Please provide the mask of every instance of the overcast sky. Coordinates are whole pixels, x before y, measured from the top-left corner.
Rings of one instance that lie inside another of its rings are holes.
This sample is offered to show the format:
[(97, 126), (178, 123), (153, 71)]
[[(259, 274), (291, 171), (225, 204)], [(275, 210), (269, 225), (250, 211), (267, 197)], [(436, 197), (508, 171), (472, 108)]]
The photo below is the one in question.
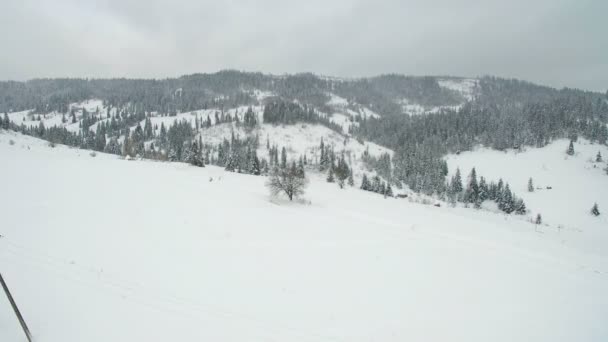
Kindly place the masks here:
[(171, 1), (149, 0), (107, 0), (103, 1), (69, 0), (0, 0), (0, 78), (21, 80), (39, 77), (169, 77), (198, 72), (214, 72), (226, 68), (279, 74), (310, 71), (318, 74), (354, 77), (390, 73), (467, 76), (494, 75), (519, 78), (558, 87), (566, 86), (603, 91), (608, 87), (608, 0), (412, 0), (285, 0), (249, 1), (195, 0)]

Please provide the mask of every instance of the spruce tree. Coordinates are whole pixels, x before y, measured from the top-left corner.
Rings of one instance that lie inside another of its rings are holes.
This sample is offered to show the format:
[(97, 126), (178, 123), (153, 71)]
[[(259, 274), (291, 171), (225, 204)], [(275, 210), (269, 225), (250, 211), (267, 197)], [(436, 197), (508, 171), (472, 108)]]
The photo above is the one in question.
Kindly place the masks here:
[(513, 196), (508, 183), (507, 183), (503, 192), (502, 195), (501, 199), (499, 203), (499, 208), (503, 211), (509, 214), (514, 211), (514, 207)]
[(478, 199), (480, 203), (488, 199), (489, 193), (489, 191), (488, 186), (484, 177), (482, 176), (480, 177), (479, 186), (479, 194)]
[(594, 216), (599, 216), (600, 214), (599, 209), (597, 203), (594, 203), (594, 204), (591, 210), (591, 214)]
[(519, 198), (517, 198), (514, 203), (514, 210), (516, 214), (520, 215), (524, 215), (527, 211), (525, 204), (523, 200)]
[(297, 169), (297, 176), (301, 178), (305, 178), (305, 172), (304, 163), (302, 157), (300, 157), (298, 162)]
[(368, 179), (367, 174), (363, 174), (362, 180), (360, 188), (363, 190), (368, 191), (370, 190), (370, 184)]
[(287, 165), (287, 156), (285, 147), (282, 147), (281, 154), (281, 168), (285, 169)]
[(475, 203), (477, 200), (479, 193), (479, 188), (478, 186), (476, 172), (475, 168), (473, 168), (468, 178), (468, 182), (466, 190), (464, 196), (464, 202), (469, 203)]
[(334, 171), (334, 169), (332, 168), (330, 168), (329, 173), (327, 178), (327, 182), (331, 183), (335, 182)]
[(569, 146), (566, 153), (569, 155), (573, 156), (575, 152), (574, 149), (573, 140), (570, 140)]
[(461, 174), (459, 168), (457, 168), (455, 174), (452, 178), (450, 186), (451, 191), (452, 195), (459, 196), (463, 189)]
[(390, 184), (389, 183), (386, 189), (385, 195), (388, 197), (394, 197), (392, 188)]

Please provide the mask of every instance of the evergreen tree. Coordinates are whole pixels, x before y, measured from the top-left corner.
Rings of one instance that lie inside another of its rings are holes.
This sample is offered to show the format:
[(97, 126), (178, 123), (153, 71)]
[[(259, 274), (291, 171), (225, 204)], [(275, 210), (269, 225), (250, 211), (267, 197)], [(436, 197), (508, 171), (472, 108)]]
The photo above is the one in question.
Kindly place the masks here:
[(457, 168), (455, 174), (452, 179), (450, 186), (450, 190), (452, 194), (457, 196), (462, 192), (463, 188), (460, 170)]
[(480, 204), (489, 198), (489, 189), (485, 179), (482, 175), (480, 178), (479, 185), (479, 194), (478, 199)]
[(598, 162), (598, 163), (603, 161), (601, 154), (601, 153), (599, 150), (596, 156), (596, 162)]
[(394, 196), (392, 188), (390, 184), (389, 183), (386, 189), (385, 195), (388, 197), (392, 197)]
[(305, 178), (305, 174), (304, 163), (302, 157), (300, 157), (298, 162), (297, 169), (297, 176), (301, 178)]
[(348, 180), (348, 185), (350, 186), (354, 186), (354, 181), (352, 169), (351, 169), (349, 173)]
[(514, 203), (514, 210), (516, 214), (520, 215), (524, 215), (527, 211), (525, 204), (523, 200), (519, 198), (517, 198)]
[(327, 182), (331, 183), (335, 182), (334, 173), (334, 169), (332, 168), (330, 168), (327, 179)]
[(201, 152), (196, 141), (195, 141), (191, 143), (188, 155), (188, 160), (186, 161), (192, 165), (199, 167), (204, 167), (204, 164)]
[(499, 208), (503, 211), (509, 214), (514, 211), (514, 203), (513, 196), (508, 183), (507, 183), (501, 197), (499, 204)]
[(600, 214), (599, 209), (597, 203), (594, 203), (594, 204), (591, 210), (591, 214), (594, 216), (599, 216)]
[(542, 224), (542, 217), (540, 213), (538, 213), (535, 220), (535, 224), (538, 225)]
[(528, 192), (534, 192), (533, 178), (529, 178), (528, 185)]
[(287, 156), (285, 147), (283, 147), (281, 151), (281, 165), (280, 163), (281, 168), (286, 168), (287, 164)]
[(7, 113), (5, 111), (4, 115), (3, 124), (3, 128), (8, 130), (10, 126), (10, 121)]
[(262, 171), (259, 158), (258, 158), (256, 150), (253, 150), (253, 154), (252, 165), (250, 172), (251, 174), (256, 175), (260, 175)]
[(382, 192), (381, 191), (381, 180), (379, 176), (377, 175), (375, 175), (373, 179), (373, 181), (371, 185), (371, 191), (378, 193)]
[(168, 159), (173, 162), (178, 161), (178, 156), (176, 150), (174, 148), (170, 148), (169, 150)]
[(363, 190), (368, 191), (372, 190), (370, 188), (370, 183), (368, 179), (367, 174), (363, 174), (361, 185), (360, 188)]
[(569, 146), (566, 153), (569, 155), (573, 156), (575, 152), (574, 149), (573, 140), (570, 140)]
[(467, 203), (474, 203), (477, 201), (479, 194), (479, 187), (477, 181), (476, 171), (475, 168), (473, 168), (468, 178), (468, 182), (467, 187), (465, 191), (464, 198), (464, 202)]

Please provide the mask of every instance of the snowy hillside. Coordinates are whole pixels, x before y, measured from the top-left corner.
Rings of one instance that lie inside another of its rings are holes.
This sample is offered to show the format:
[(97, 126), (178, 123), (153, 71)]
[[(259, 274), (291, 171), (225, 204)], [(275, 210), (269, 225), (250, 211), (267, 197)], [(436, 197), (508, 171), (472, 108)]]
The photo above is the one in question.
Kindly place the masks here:
[[(501, 177), (511, 185), (511, 189), (526, 202), (529, 212), (528, 217), (533, 218), (538, 212), (542, 215), (544, 222), (551, 225), (553, 230), (557, 227), (587, 232), (595, 230), (608, 231), (608, 215), (592, 216), (590, 211), (594, 203), (599, 204), (599, 209), (608, 212), (608, 176), (605, 170), (608, 166), (605, 161), (595, 162), (597, 153), (608, 157), (608, 149), (605, 145), (593, 144), (581, 139), (574, 145), (575, 153), (572, 157), (565, 153), (570, 141), (563, 139), (554, 142), (543, 148), (529, 148), (525, 151), (517, 153), (513, 151), (503, 152), (481, 148), (472, 152), (464, 152), (459, 155), (451, 155), (446, 158), (452, 174), (458, 166), (465, 178), (474, 166), (478, 174), (495, 181)], [(528, 183), (530, 177), (533, 181), (534, 191), (528, 193)]]
[[(479, 80), (466, 78), (448, 78), (444, 79), (439, 79), (437, 82), (440, 87), (453, 91), (459, 94), (467, 101), (472, 101), (478, 91), (477, 89)], [(455, 105), (425, 106), (415, 102), (407, 98), (398, 99), (398, 103), (401, 105), (403, 113), (411, 115), (422, 115), (436, 113), (446, 110), (452, 110), (456, 111), (460, 109), (465, 102)]]
[(272, 146), (277, 144), (285, 147), (289, 156), (294, 157), (305, 154), (312, 163), (317, 163), (320, 156), (319, 145), (322, 139), (326, 145), (334, 147), (337, 153), (344, 153), (349, 163), (354, 168), (354, 176), (358, 182), (364, 172), (371, 173), (362, 162), (360, 157), (367, 150), (371, 156), (379, 156), (384, 153), (392, 154), (391, 150), (370, 142), (361, 142), (341, 134), (321, 125), (308, 124), (302, 123), (294, 125), (280, 125), (262, 124), (253, 130), (249, 130), (231, 123), (225, 123), (201, 130), (200, 135), (204, 143), (213, 144), (218, 144), (224, 139), (230, 139), (232, 134), (240, 137), (257, 135), (261, 141), (258, 150), (258, 155), (265, 157), (268, 153), (266, 146), (267, 141)]
[[(0, 135), (2, 225), (0, 229), (0, 268), (34, 336), (39, 342), (102, 341), (577, 341), (605, 341), (608, 337), (608, 249), (608, 229), (600, 224), (579, 229), (544, 229), (539, 233), (533, 225), (519, 218), (469, 209), (425, 206), (398, 199), (386, 199), (351, 188), (341, 190), (314, 175), (303, 201), (295, 203), (269, 198), (264, 178), (227, 172), (214, 166), (199, 168), (180, 163), (124, 160), (120, 157), (59, 146), (51, 149), (45, 141), (2, 131)], [(564, 160), (562, 142), (545, 149), (495, 158), (493, 152), (481, 151), (448, 158), (450, 168), (475, 164), (480, 174), (490, 177), (499, 168), (534, 210), (534, 196), (556, 196), (575, 189), (567, 181), (593, 179), (599, 191), (601, 173), (587, 161), (598, 146), (576, 144), (578, 155)], [(0, 295), (0, 341), (25, 341), (24, 337), (6, 299)], [(553, 185), (552, 193), (541, 191), (528, 195), (521, 188), (532, 175), (539, 185)], [(559, 216), (543, 206), (548, 221), (554, 223), (569, 216)], [(561, 181), (567, 170), (566, 162), (581, 175)], [(482, 153), (487, 164), (472, 158)], [(578, 217), (578, 207), (572, 206), (573, 217)], [(530, 172), (516, 171), (525, 164)], [(293, 140), (294, 150), (301, 144)], [(585, 200), (585, 209), (593, 199)]]
[[(187, 122), (194, 129), (196, 137), (205, 144), (217, 145), (224, 140), (230, 140), (233, 134), (241, 138), (257, 136), (260, 141), (257, 154), (263, 158), (268, 157), (267, 143), (273, 146), (285, 147), (289, 160), (294, 160), (301, 156), (306, 155), (312, 163), (318, 163), (320, 153), (319, 148), (322, 138), (326, 146), (332, 146), (338, 154), (344, 154), (352, 168), (355, 181), (359, 183), (364, 173), (371, 175), (377, 174), (361, 161), (362, 154), (367, 151), (374, 158), (386, 153), (391, 155), (392, 151), (377, 144), (354, 139), (347, 133), (350, 126), (357, 123), (352, 119), (359, 117), (380, 117), (365, 107), (356, 107), (357, 111), (344, 107), (337, 107), (336, 110), (342, 110), (345, 114), (334, 114), (330, 116), (325, 113), (317, 112), (321, 117), (328, 117), (344, 129), (341, 133), (319, 124), (303, 123), (287, 125), (263, 124), (264, 106), (241, 106), (221, 110), (216, 108), (198, 110), (180, 113), (173, 116), (163, 116), (157, 113), (149, 113), (144, 120), (130, 122), (129, 129), (132, 135), (139, 124), (143, 128), (147, 119), (154, 128), (154, 135), (158, 136), (163, 125), (167, 128), (179, 123)], [(83, 102), (70, 104), (68, 113), (58, 113), (38, 114), (33, 111), (18, 112), (9, 114), (9, 119), (17, 125), (35, 128), (42, 124), (47, 128), (54, 127), (65, 127), (68, 131), (76, 133), (81, 130), (85, 110), (88, 117), (92, 117), (97, 121), (89, 126), (89, 131), (96, 132), (101, 122), (109, 124), (108, 113), (116, 118), (117, 109), (105, 107), (102, 100), (91, 99)], [(246, 128), (241, 124), (248, 110), (252, 110), (259, 123), (254, 129)], [(219, 117), (238, 118), (238, 122), (216, 122)], [(256, 92), (256, 96), (263, 98), (272, 94)], [(146, 148), (150, 148), (153, 139), (147, 139)], [(124, 135), (117, 140), (124, 143)], [(202, 124), (208, 121), (211, 127)]]

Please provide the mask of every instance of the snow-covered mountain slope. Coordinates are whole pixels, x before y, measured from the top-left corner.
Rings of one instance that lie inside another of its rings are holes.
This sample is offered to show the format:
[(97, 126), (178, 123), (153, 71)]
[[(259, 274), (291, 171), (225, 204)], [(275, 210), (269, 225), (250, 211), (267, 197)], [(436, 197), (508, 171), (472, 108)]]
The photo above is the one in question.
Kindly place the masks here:
[[(454, 91), (461, 95), (466, 101), (470, 101), (474, 99), (478, 91), (479, 80), (470, 78), (446, 78), (444, 79), (438, 79), (437, 83), (438, 83), (440, 87)], [(456, 105), (424, 106), (407, 98), (398, 99), (398, 103), (401, 104), (403, 113), (411, 115), (420, 115), (436, 113), (446, 110), (452, 110), (457, 111), (463, 106), (465, 102)]]
[[(44, 127), (64, 127), (71, 132), (78, 132), (80, 128), (79, 124), (82, 120), (83, 116), (83, 110), (86, 110), (88, 114), (95, 117), (100, 120), (99, 122), (106, 120), (109, 111), (112, 115), (116, 114), (116, 108), (111, 109), (103, 106), (103, 101), (98, 99), (92, 99), (81, 102), (69, 104), (67, 113), (61, 113), (56, 111), (42, 114), (37, 113), (33, 110), (29, 110), (9, 113), (7, 114), (11, 122), (17, 125), (24, 125), (27, 127), (38, 127), (42, 121)], [(72, 122), (71, 114), (73, 110), (76, 121)], [(90, 127), (91, 130), (96, 130), (97, 123)]]
[(437, 81), (440, 86), (457, 92), (462, 95), (466, 99), (472, 101), (478, 91), (479, 81), (478, 79), (466, 78), (447, 78), (445, 79), (440, 79)]
[(380, 118), (381, 116), (372, 110), (364, 106), (358, 104), (349, 102), (348, 100), (333, 93), (328, 93), (329, 101), (325, 104), (332, 110), (331, 114), (323, 113), (323, 114), (331, 119), (335, 123), (342, 127), (344, 133), (348, 133), (351, 126), (358, 126), (358, 119)]
[[(425, 206), (398, 199), (387, 199), (351, 188), (342, 190), (313, 176), (304, 200), (296, 203), (270, 199), (264, 186), (265, 178), (225, 172), (217, 167), (196, 168), (184, 164), (125, 160), (101, 153), (92, 158), (87, 151), (63, 147), (49, 148), (46, 142), (4, 131), (0, 136), (1, 180), (0, 268), (37, 341), (178, 341), (182, 340), (241, 341), (530, 341), (605, 341), (608, 337), (608, 295), (608, 252), (606, 248), (608, 229), (554, 230), (535, 231), (534, 226), (521, 219), (468, 209)], [(4, 297), (0, 296), (0, 341), (24, 341), (19, 325)]]
[[(358, 183), (364, 174), (375, 175), (375, 173), (362, 163), (361, 157), (365, 150), (372, 156), (377, 157), (384, 153), (393, 154), (392, 150), (385, 148), (374, 143), (352, 139), (347, 132), (350, 125), (357, 124), (351, 119), (359, 116), (369, 118), (378, 115), (363, 107), (354, 110), (346, 107), (342, 108), (346, 114), (333, 114), (332, 119), (343, 127), (344, 132), (337, 132), (320, 124), (300, 123), (292, 125), (272, 125), (263, 123), (263, 116), (264, 106), (258, 106), (241, 106), (222, 110), (215, 108), (179, 113), (174, 116), (162, 116), (157, 113), (150, 113), (150, 121), (155, 128), (155, 134), (159, 135), (161, 124), (168, 128), (178, 122), (189, 122), (192, 128), (196, 128), (196, 120), (200, 122), (200, 127), (196, 134), (204, 143), (217, 145), (225, 139), (230, 140), (232, 133), (241, 138), (257, 135), (260, 140), (258, 155), (264, 158), (268, 158), (267, 139), (271, 146), (276, 145), (280, 148), (285, 147), (287, 151), (288, 159), (294, 160), (305, 154), (312, 161), (319, 160), (319, 146), (322, 138), (326, 146), (333, 146), (339, 156), (342, 152), (346, 155), (349, 165), (353, 166), (353, 176)], [(107, 121), (108, 110), (112, 116), (116, 114), (116, 108), (110, 109), (103, 106), (103, 101), (93, 99), (78, 103), (70, 104), (70, 112), (74, 110), (76, 122), (72, 123), (71, 116), (55, 112), (43, 115), (28, 111), (8, 114), (11, 121), (16, 124), (23, 123), (27, 126), (38, 127), (41, 122), (47, 127), (65, 127), (72, 132), (78, 132), (83, 116), (83, 109), (87, 111), (88, 115), (96, 117), (99, 121), (91, 125), (89, 129), (95, 132), (100, 122)], [(232, 117), (238, 117), (240, 122), (243, 122), (245, 114), (250, 108), (255, 114), (260, 124), (254, 129), (245, 129), (242, 124), (216, 122), (216, 118), (225, 115)], [(135, 132), (137, 121), (130, 128), (131, 132)], [(211, 127), (207, 127), (202, 123), (207, 121), (211, 122)], [(342, 115), (343, 123), (335, 118)], [(144, 128), (144, 119), (138, 123)], [(66, 123), (61, 120), (68, 118)], [(152, 140), (147, 143), (148, 148)]]
[[(465, 180), (471, 169), (475, 166), (478, 175), (484, 176), (489, 180), (497, 181), (501, 177), (510, 184), (511, 190), (524, 199), (529, 211), (530, 218), (541, 212), (544, 221), (555, 227), (560, 226), (564, 228), (584, 231), (595, 230), (608, 230), (608, 176), (605, 170), (608, 166), (606, 162), (595, 162), (597, 153), (608, 157), (608, 148), (604, 145), (592, 144), (581, 138), (575, 145), (575, 155), (571, 156), (565, 154), (570, 141), (563, 139), (554, 142), (542, 148), (529, 148), (523, 152), (508, 151), (504, 152), (482, 148), (472, 152), (466, 152), (446, 157), (451, 174), (459, 167)], [(598, 203), (600, 211), (605, 213), (597, 218), (589, 214), (594, 203)], [(528, 192), (528, 179), (533, 178), (534, 192)]]
[(378, 157), (385, 152), (392, 156), (394, 151), (371, 142), (361, 142), (332, 130), (324, 126), (316, 124), (300, 123), (293, 125), (283, 125), (261, 124), (253, 130), (246, 129), (233, 123), (226, 123), (202, 129), (200, 133), (203, 143), (214, 144), (220, 143), (225, 139), (230, 140), (232, 134), (239, 137), (258, 135), (260, 141), (260, 145), (257, 152), (260, 157), (268, 158), (267, 141), (271, 147), (275, 145), (285, 147), (289, 159), (295, 159), (304, 154), (313, 163), (317, 163), (320, 156), (320, 143), (322, 139), (326, 146), (333, 146), (335, 151), (339, 155), (344, 152), (347, 161), (353, 168), (354, 177), (358, 181), (365, 172), (369, 174), (374, 173), (366, 168), (361, 159), (362, 154), (367, 150), (370, 155)]

